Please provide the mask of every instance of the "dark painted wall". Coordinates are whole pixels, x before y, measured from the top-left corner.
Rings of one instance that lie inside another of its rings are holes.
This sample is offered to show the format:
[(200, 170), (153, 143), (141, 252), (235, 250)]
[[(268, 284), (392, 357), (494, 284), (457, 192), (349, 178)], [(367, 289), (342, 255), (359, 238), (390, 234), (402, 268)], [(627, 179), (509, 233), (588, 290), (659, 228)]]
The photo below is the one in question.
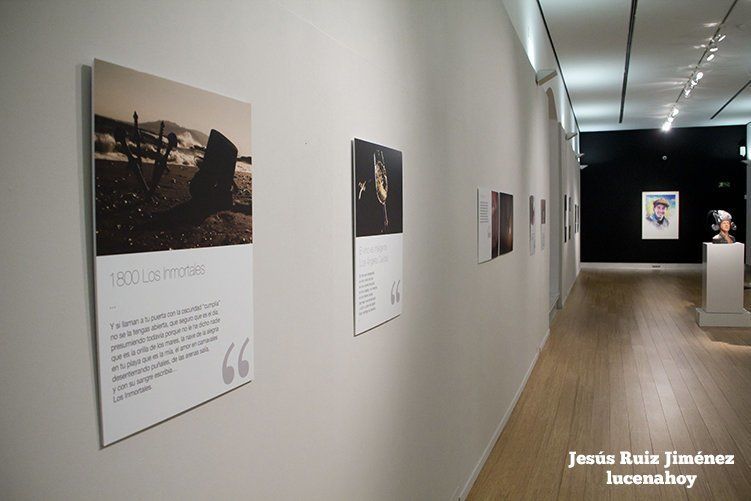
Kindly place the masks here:
[[(733, 233), (740, 242), (745, 241), (745, 166), (739, 154), (739, 145), (745, 144), (746, 126), (678, 128), (666, 133), (656, 130), (583, 133), (581, 138), (582, 164), (589, 165), (581, 173), (581, 261), (586, 262), (632, 262), (697, 263), (702, 261), (702, 242), (709, 241), (713, 234), (707, 222), (707, 212), (712, 209), (725, 209), (731, 213), (738, 227)], [(641, 191), (680, 191), (680, 223), (678, 240), (641, 240)], [(721, 182), (730, 182), (730, 188), (720, 187)]]

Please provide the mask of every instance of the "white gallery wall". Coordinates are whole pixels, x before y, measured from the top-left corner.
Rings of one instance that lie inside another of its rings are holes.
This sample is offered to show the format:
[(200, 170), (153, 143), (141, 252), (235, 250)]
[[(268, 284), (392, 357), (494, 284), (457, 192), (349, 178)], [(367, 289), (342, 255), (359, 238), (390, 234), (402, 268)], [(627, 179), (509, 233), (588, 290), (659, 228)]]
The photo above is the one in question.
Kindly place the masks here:
[[(449, 499), (463, 494), (531, 367), (548, 328), (548, 255), (540, 250), (539, 211), (535, 255), (529, 256), (528, 196), (550, 199), (547, 105), (544, 90), (534, 85), (534, 72), (500, 1), (214, 1), (150, 1), (0, 2), (0, 39), (2, 46), (0, 150), (0, 498), (97, 499)], [(95, 57), (252, 103), (255, 353), (256, 381), (105, 449), (99, 447), (92, 271), (89, 67)], [(354, 136), (403, 151), (404, 172), (404, 314), (358, 338), (353, 337), (351, 181), (351, 140)], [(476, 187), (486, 186), (514, 195), (514, 251), (488, 263), (476, 265)], [(578, 243), (562, 251), (562, 288), (570, 289), (578, 269)], [(562, 161), (562, 178), (578, 201), (578, 167), (570, 149)]]

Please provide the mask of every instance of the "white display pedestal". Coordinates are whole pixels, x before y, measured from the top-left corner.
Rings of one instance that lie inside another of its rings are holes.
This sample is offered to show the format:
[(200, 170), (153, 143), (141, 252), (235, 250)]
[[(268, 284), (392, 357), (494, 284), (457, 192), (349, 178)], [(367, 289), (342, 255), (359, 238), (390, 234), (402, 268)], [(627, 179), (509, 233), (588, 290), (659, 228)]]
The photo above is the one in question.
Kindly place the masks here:
[(696, 309), (698, 314), (697, 322), (700, 326), (751, 327), (751, 313), (744, 309), (743, 299), (744, 283), (744, 245), (740, 243), (728, 244), (703, 243), (702, 307)]

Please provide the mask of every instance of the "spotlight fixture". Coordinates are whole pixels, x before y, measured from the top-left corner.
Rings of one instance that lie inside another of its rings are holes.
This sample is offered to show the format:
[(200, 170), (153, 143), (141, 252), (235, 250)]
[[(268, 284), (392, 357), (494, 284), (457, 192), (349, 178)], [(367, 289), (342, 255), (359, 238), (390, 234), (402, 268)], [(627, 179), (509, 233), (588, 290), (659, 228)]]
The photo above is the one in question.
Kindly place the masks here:
[(671, 125), (672, 124), (675, 118), (674, 116), (668, 116), (667, 119), (667, 123), (668, 121)]
[(570, 140), (577, 136), (578, 134), (578, 132), (573, 132), (569, 133), (566, 133), (565, 138), (566, 141)]
[(585, 153), (577, 153), (576, 155), (577, 159), (580, 159), (585, 156)]
[(581, 164), (580, 166), (580, 170), (583, 170), (588, 167), (588, 164)]
[(672, 125), (670, 122), (666, 121), (662, 126), (661, 128), (663, 132), (667, 132), (671, 130), (672, 126)]
[(558, 74), (557, 70), (551, 69), (544, 69), (536, 72), (535, 78), (537, 86), (541, 86), (543, 85), (557, 76)]
[(707, 62), (710, 62), (716, 57), (714, 53), (710, 53), (706, 59)]
[(715, 42), (720, 43), (718, 42), (722, 42), (726, 37), (726, 34), (722, 33), (724, 34), (720, 34), (716, 37)]
[(704, 75), (703, 72), (700, 71), (696, 73), (695, 78), (697, 82), (702, 79)]
[(680, 111), (677, 107), (673, 107), (673, 108), (670, 114), (671, 117), (674, 117), (678, 115)]
[(714, 53), (715, 53), (720, 49), (715, 45), (711, 45), (709, 48), (709, 52)]

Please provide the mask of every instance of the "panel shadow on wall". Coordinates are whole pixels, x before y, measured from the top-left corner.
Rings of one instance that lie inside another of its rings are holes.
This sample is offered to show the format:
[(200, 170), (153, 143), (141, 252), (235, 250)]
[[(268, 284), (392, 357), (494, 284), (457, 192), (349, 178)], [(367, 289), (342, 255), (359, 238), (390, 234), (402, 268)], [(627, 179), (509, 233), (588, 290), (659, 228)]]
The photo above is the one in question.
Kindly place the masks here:
[[(674, 128), (668, 133), (652, 130), (583, 133), (581, 137), (581, 151), (586, 154), (587, 168), (581, 172), (581, 261), (589, 262), (700, 263), (702, 258), (702, 242), (709, 241), (714, 234), (707, 223), (707, 212), (712, 209), (725, 209), (733, 215), (738, 227), (735, 235), (738, 241), (745, 242), (745, 165), (741, 160), (738, 147), (745, 143), (745, 126), (727, 126), (720, 127)], [(680, 191), (680, 239), (674, 240), (643, 240), (641, 233), (641, 192), (660, 190)]]

